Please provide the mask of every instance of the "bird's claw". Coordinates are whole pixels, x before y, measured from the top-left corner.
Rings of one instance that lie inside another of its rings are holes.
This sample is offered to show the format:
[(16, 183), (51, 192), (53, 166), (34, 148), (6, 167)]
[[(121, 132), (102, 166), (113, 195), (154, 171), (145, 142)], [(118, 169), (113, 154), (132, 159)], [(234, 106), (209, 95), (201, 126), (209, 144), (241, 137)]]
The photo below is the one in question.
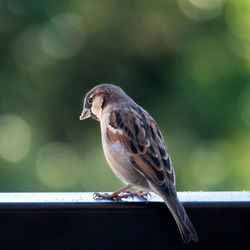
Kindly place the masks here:
[(133, 198), (136, 197), (141, 199), (146, 200), (149, 198), (151, 198), (151, 194), (148, 192), (143, 191), (145, 190), (140, 190), (136, 192), (126, 191), (126, 192), (128, 196), (129, 197)]
[(120, 200), (125, 197), (121, 197), (120, 195), (115, 195), (112, 193), (113, 194), (105, 193), (99, 193), (97, 192), (93, 194), (94, 199), (99, 200), (103, 200), (101, 199), (108, 200), (113, 200), (115, 201)]
[(120, 200), (124, 198), (130, 198), (130, 197), (134, 199), (134, 197), (140, 198), (141, 199), (146, 200), (151, 197), (151, 194), (148, 192), (143, 191), (145, 190), (140, 190), (136, 192), (128, 191), (127, 191), (120, 193), (111, 193), (113, 194), (105, 193), (99, 193), (97, 192), (93, 194), (94, 199), (99, 200), (105, 199), (108, 200), (112, 200), (116, 201)]

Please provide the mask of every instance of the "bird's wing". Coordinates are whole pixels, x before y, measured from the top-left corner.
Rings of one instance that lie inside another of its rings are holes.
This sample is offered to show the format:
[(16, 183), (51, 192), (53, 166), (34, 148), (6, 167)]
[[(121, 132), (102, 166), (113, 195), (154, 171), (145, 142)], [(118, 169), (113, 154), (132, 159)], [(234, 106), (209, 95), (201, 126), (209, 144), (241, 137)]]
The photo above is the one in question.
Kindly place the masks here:
[(169, 156), (161, 133), (154, 119), (144, 110), (138, 106), (126, 106), (111, 112), (106, 132), (109, 139), (112, 143), (119, 142), (123, 143), (128, 152), (131, 154), (131, 163), (136, 169), (139, 172), (149, 181), (164, 189), (169, 190), (169, 187), (174, 187), (175, 191), (175, 176), (170, 157)]

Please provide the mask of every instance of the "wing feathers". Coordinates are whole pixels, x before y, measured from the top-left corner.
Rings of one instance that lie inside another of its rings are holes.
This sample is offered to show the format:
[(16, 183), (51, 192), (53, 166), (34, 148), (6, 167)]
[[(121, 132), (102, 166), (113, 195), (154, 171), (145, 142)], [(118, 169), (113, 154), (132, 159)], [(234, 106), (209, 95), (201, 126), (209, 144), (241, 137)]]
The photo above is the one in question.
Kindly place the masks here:
[(119, 140), (123, 144), (131, 155), (131, 162), (134, 167), (149, 180), (162, 187), (162, 189), (168, 189), (167, 186), (171, 185), (175, 185), (175, 177), (171, 162), (162, 136), (160, 131), (152, 117), (144, 110), (138, 106), (134, 106), (132, 107), (123, 107), (122, 109), (111, 112), (109, 120), (109, 124), (107, 127), (107, 135), (111, 143), (115, 143)]

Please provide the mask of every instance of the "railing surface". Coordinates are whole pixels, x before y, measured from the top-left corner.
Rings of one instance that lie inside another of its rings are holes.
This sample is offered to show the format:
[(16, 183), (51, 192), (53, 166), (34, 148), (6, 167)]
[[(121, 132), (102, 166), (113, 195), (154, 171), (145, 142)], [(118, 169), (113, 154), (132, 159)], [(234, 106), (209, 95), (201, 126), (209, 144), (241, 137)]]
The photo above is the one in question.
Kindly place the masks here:
[(200, 243), (183, 244), (174, 221), (166, 206), (160, 198), (153, 193), (148, 201), (136, 199), (126, 199), (117, 202), (101, 200), (97, 201), (93, 199), (93, 193), (0, 193), (0, 250), (15, 249), (51, 249), (55, 250), (94, 249), (144, 249), (250, 249), (250, 192), (178, 192), (179, 198), (184, 205), (199, 235)]

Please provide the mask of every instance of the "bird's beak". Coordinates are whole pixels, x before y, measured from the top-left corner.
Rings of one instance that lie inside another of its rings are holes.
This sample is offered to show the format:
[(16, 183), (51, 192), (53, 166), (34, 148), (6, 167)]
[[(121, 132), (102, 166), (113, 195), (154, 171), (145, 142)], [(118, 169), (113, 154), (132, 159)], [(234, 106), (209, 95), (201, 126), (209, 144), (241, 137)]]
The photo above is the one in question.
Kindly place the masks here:
[(91, 117), (91, 113), (89, 109), (84, 108), (79, 118), (81, 120), (87, 119), (87, 118)]

